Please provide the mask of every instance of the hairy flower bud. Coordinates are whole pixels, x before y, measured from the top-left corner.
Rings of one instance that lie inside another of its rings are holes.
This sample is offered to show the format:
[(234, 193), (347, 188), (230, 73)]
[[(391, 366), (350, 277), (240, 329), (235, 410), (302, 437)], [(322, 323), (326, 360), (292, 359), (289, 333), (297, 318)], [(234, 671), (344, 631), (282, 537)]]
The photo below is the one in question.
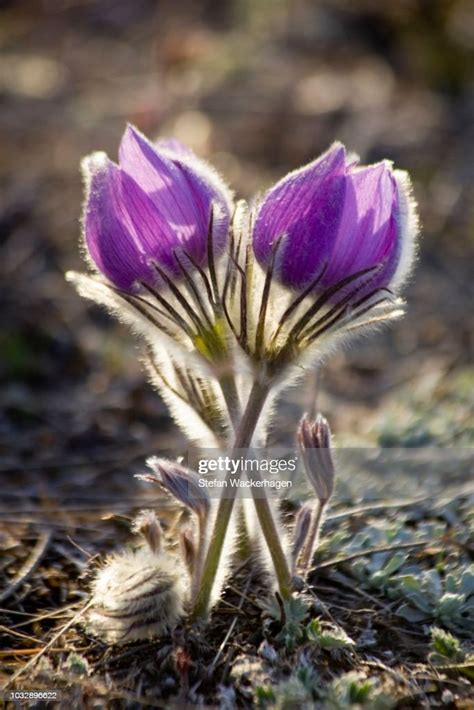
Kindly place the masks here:
[(161, 554), (154, 554), (148, 548), (144, 547), (136, 551), (127, 551), (112, 556), (98, 572), (93, 583), (92, 604), (85, 619), (87, 630), (107, 643), (123, 644), (132, 641), (157, 637), (176, 624), (183, 612), (184, 590), (184, 576), (177, 559)]
[(150, 510), (142, 510), (135, 518), (133, 522), (132, 529), (133, 532), (140, 535), (144, 538), (150, 549), (154, 554), (158, 554), (161, 550), (162, 536), (161, 526), (154, 512)]
[(297, 436), (307, 475), (316, 493), (317, 498), (322, 502), (327, 502), (333, 493), (335, 472), (330, 447), (330, 440), (331, 434), (328, 421), (319, 413), (315, 421), (310, 421), (307, 415), (302, 418), (298, 427)]
[(169, 460), (156, 457), (151, 457), (147, 463), (154, 473), (137, 476), (143, 480), (159, 483), (176, 498), (182, 503), (188, 507), (201, 518), (206, 518), (210, 507), (210, 500), (205, 488), (199, 486), (199, 476), (194, 472), (175, 462)]

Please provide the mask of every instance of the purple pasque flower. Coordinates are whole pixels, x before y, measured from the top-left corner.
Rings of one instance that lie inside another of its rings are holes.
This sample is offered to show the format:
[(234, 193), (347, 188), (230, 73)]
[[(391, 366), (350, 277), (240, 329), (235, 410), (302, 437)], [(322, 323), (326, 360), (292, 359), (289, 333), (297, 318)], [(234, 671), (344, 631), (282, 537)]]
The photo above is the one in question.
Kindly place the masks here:
[(159, 278), (153, 266), (154, 261), (172, 277), (180, 274), (179, 261), (180, 255), (189, 255), (187, 266), (193, 260), (202, 267), (207, 263), (209, 229), (211, 222), (214, 254), (221, 252), (226, 242), (231, 210), (231, 195), (216, 173), (177, 141), (161, 141), (154, 145), (133, 126), (128, 126), (121, 141), (118, 166), (103, 153), (95, 153), (83, 160), (83, 167), (87, 191), (83, 218), (85, 243), (93, 264), (113, 285), (125, 291), (134, 291), (139, 281), (155, 285)]
[(413, 255), (413, 241), (416, 231), (416, 218), (406, 174), (392, 169), (388, 161), (361, 168), (353, 156), (348, 157), (342, 143), (335, 143), (326, 153), (312, 163), (288, 175), (266, 193), (256, 212), (253, 236), (253, 246), (257, 261), (266, 268), (274, 258), (274, 275), (286, 286), (299, 290), (309, 287), (312, 282), (318, 291), (330, 289), (358, 272), (369, 271), (359, 279), (364, 279), (370, 291), (401, 282), (409, 269)]

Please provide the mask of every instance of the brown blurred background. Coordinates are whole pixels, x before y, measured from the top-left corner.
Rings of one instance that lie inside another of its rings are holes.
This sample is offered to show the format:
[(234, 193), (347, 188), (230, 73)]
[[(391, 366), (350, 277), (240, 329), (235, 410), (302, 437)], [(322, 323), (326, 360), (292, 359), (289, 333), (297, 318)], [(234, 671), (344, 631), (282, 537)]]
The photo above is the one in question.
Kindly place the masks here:
[[(474, 101), (473, 73), (474, 17), (469, 0), (399, 0), (393, 4), (366, 0), (174, 0), (1, 0), (0, 5), (0, 351), (0, 477), (5, 485), (27, 484), (29, 493), (105, 482), (112, 488), (126, 470), (135, 470), (157, 448), (181, 449), (186, 444), (174, 429), (159, 398), (144, 381), (137, 347), (127, 332), (98, 309), (81, 300), (63, 278), (64, 270), (83, 268), (78, 249), (81, 184), (78, 167), (81, 156), (99, 148), (114, 158), (126, 121), (133, 122), (148, 135), (174, 135), (214, 162), (241, 196), (249, 196), (315, 156), (338, 137), (367, 162), (387, 157), (412, 174), (423, 227), (419, 267), (406, 293), (410, 308), (404, 322), (334, 357), (321, 372), (318, 402), (340, 436), (389, 445), (473, 444), (472, 405), (474, 375), (469, 363), (472, 356)], [(282, 415), (280, 427), (311, 400), (307, 393), (293, 392)]]

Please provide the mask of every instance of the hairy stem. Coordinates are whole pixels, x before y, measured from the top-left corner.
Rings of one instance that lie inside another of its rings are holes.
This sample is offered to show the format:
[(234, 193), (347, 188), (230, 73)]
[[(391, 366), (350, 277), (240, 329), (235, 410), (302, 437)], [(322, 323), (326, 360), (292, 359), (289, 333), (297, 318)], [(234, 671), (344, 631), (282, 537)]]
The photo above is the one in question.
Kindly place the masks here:
[(273, 515), (269, 501), (261, 488), (259, 493), (258, 489), (251, 488), (252, 493), (260, 525), (268, 547), (269, 549), (278, 583), (280, 593), (283, 599), (288, 599), (291, 595), (291, 575), (285, 555), (280, 540), (280, 536)]
[(230, 373), (221, 376), (219, 379), (219, 384), (224, 398), (231, 422), (235, 432), (237, 432), (241, 417), (241, 406), (234, 375)]
[(196, 598), (198, 592), (202, 574), (205, 555), (207, 536), (207, 531), (208, 515), (198, 515), (198, 530), (197, 553), (193, 573), (193, 577), (191, 595), (192, 600)]
[(322, 499), (317, 501), (315, 508), (312, 515), (312, 518), (307, 540), (304, 547), (301, 560), (301, 566), (302, 572), (306, 573), (314, 555), (315, 547), (319, 537), (319, 533), (322, 521), (323, 515), (327, 502), (326, 500)]
[[(241, 409), (240, 400), (234, 375), (231, 373), (220, 377), (219, 382), (224, 398), (229, 416), (234, 432), (237, 432), (241, 417)], [(238, 537), (239, 543), (237, 553), (240, 559), (244, 560), (250, 555), (250, 536), (242, 505), (238, 512)]]
[[(232, 513), (238, 489), (229, 487), (227, 489), (230, 495), (221, 497), (218, 508), (201, 578), (201, 585), (197, 595), (192, 613), (193, 618), (205, 617), (208, 610), (211, 593), (215, 577), (221, 556), (227, 530)], [(233, 451), (233, 455), (238, 449), (246, 448), (250, 445), (256, 426), (269, 392), (269, 387), (254, 381), (246, 407), (236, 433)], [(229, 473), (226, 480), (228, 482), (233, 478), (240, 478), (240, 472), (235, 474)]]

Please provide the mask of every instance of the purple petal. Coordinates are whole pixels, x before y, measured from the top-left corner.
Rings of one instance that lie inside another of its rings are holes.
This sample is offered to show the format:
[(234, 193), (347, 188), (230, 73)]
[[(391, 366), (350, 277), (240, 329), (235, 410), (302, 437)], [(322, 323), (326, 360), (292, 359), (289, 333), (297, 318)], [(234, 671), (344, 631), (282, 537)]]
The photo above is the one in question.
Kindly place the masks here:
[[(153, 260), (157, 262), (168, 271), (175, 274), (179, 273), (174, 253), (183, 243), (173, 227), (158, 209), (156, 205), (135, 181), (132, 177), (122, 170), (120, 171), (122, 186), (122, 200), (124, 210), (128, 217), (128, 225), (131, 233), (135, 235), (136, 242), (140, 244), (148, 264)], [(155, 275), (152, 280), (157, 280)]]
[(222, 251), (227, 241), (228, 232), (233, 205), (233, 195), (218, 173), (207, 163), (196, 156), (194, 152), (175, 139), (166, 139), (156, 142), (156, 148), (172, 161), (178, 168), (186, 174), (193, 190), (197, 188), (198, 192), (205, 195), (205, 199), (212, 202), (213, 216), (213, 240), (214, 248), (217, 253)]
[(172, 160), (163, 153), (158, 153), (152, 145), (135, 129), (129, 126), (124, 134), (120, 148), (120, 165), (138, 184), (154, 204), (162, 219), (168, 223), (176, 238), (176, 246), (181, 246), (191, 253), (193, 257), (202, 262), (205, 256), (206, 244), (211, 205), (211, 194), (186, 170), (180, 169)]
[(85, 242), (91, 257), (98, 269), (117, 287), (126, 290), (131, 290), (138, 279), (146, 279), (150, 277), (150, 271), (147, 261), (147, 248), (151, 246), (146, 242), (146, 238), (139, 239), (131, 223), (124, 199), (124, 187), (120, 169), (103, 154), (95, 154), (84, 161), (83, 166), (89, 183), (84, 215)]
[(266, 195), (258, 211), (254, 229), (253, 242), (256, 258), (263, 265), (268, 265), (273, 242), (283, 235), (287, 236), (280, 248), (277, 271), (282, 282), (289, 286), (299, 288), (308, 284), (322, 269), (329, 256), (339, 225), (343, 209), (345, 186), (344, 174), (345, 166), (345, 148), (340, 144), (336, 144), (320, 158), (307, 166), (289, 175), (274, 186)]
[(129, 175), (104, 156), (98, 159), (93, 157), (89, 163), (89, 170), (91, 175), (90, 190), (86, 208), (85, 227), (86, 242), (90, 253), (99, 270), (116, 285), (125, 290), (132, 290), (136, 281), (143, 280), (153, 283), (159, 279), (150, 263), (153, 259), (171, 273), (179, 273), (173, 251), (181, 245), (175, 232), (149, 197)]
[(329, 286), (360, 270), (383, 264), (382, 268), (370, 282), (370, 290), (386, 285), (395, 271), (397, 260), (397, 226), (396, 222), (397, 196), (396, 185), (390, 167), (386, 162), (365, 168), (352, 170), (346, 177), (346, 191), (344, 209), (337, 236), (333, 246), (328, 268), (323, 279), (325, 285)]

